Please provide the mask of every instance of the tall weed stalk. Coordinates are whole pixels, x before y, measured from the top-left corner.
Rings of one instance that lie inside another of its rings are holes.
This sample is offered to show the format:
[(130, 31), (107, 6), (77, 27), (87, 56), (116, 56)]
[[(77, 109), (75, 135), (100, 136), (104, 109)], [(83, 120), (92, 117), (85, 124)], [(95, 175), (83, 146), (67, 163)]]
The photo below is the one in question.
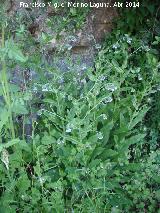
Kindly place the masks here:
[[(16, 138), (15, 137), (15, 132), (14, 128), (12, 112), (11, 107), (12, 109), (11, 103), (10, 90), (8, 81), (7, 76), (7, 70), (5, 57), (4, 55), (1, 59), (2, 63), (2, 70), (1, 81), (3, 93), (3, 97), (7, 106), (7, 107), (9, 114), (9, 127), (11, 134), (12, 139)], [(2, 29), (2, 41), (1, 45), (2, 49), (5, 48), (5, 31), (3, 26)]]

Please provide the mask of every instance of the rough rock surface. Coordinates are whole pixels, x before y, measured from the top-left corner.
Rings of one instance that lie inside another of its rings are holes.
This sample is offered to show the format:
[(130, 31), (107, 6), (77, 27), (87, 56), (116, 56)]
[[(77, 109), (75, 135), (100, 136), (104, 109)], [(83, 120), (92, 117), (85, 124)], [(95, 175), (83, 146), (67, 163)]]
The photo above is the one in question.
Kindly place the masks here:
[[(61, 31), (61, 39), (57, 40), (53, 28), (52, 32), (47, 28), (46, 24), (46, 20), (48, 16), (52, 16), (56, 15), (54, 7), (46, 7), (42, 14), (39, 8), (32, 8), (32, 13), (35, 13), (36, 15), (34, 22), (30, 24), (28, 29), (33, 36), (38, 40), (39, 37), (42, 32), (47, 32), (53, 36), (49, 44), (44, 47), (45, 53), (50, 60), (49, 61), (58, 68), (63, 71), (67, 70), (68, 66), (67, 64), (66, 55), (73, 59), (74, 65), (78, 59), (78, 62), (81, 57), (81, 62), (78, 69), (83, 69), (84, 67), (88, 67), (93, 66), (94, 61), (94, 57), (97, 49), (99, 49), (100, 45), (104, 38), (106, 34), (111, 31), (112, 27), (113, 18), (117, 16), (116, 10), (112, 7), (106, 8), (105, 7), (101, 8), (92, 8), (86, 19), (84, 26), (79, 30), (71, 34)], [(19, 10), (25, 10), (24, 8), (20, 8), (19, 5), (20, 1), (16, 0), (14, 1), (10, 0), (10, 4), (8, 5), (9, 9), (9, 13), (12, 14)], [(63, 54), (63, 58), (60, 57), (57, 63), (58, 58), (54, 56), (56, 56), (57, 50), (61, 49), (62, 46), (65, 50)], [(109, 2), (110, 4), (114, 2), (114, 0), (95, 0), (91, 2), (99, 3)], [(23, 2), (29, 3), (33, 0), (23, 0)], [(57, 59), (55, 63), (55, 61), (52, 56)], [(89, 0), (86, 0), (86, 2), (90, 2)], [(41, 2), (40, 0), (36, 2)], [(75, 0), (71, 2), (76, 2)]]

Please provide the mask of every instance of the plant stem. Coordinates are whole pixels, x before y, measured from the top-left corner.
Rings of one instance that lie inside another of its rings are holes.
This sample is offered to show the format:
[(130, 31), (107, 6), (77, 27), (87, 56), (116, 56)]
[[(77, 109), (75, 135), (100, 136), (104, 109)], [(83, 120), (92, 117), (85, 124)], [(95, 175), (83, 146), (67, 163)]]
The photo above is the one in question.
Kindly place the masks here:
[[(9, 113), (9, 122), (10, 128), (12, 139), (16, 138), (15, 137), (15, 133), (13, 121), (12, 115), (11, 104), (11, 100), (9, 86), (7, 78), (7, 70), (6, 65), (5, 58), (2, 58), (2, 78), (1, 80), (3, 88), (3, 93), (4, 99), (7, 105)], [(5, 40), (5, 34), (4, 27), (2, 27), (2, 48), (4, 48), (5, 44), (4, 46)]]

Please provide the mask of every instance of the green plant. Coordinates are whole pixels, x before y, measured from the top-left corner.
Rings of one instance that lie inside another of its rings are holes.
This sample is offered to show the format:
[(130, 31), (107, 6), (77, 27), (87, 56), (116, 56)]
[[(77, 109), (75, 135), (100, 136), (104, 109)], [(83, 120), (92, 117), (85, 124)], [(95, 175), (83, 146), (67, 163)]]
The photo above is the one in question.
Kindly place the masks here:
[[(154, 3), (149, 0), (144, 0), (140, 1), (136, 0), (137, 1), (129, 1), (132, 2), (139, 3), (139, 7), (132, 8), (128, 7), (124, 9), (125, 8), (119, 8), (119, 14), (120, 14), (118, 22), (116, 22), (119, 29), (121, 29), (121, 32), (126, 33), (130, 32), (131, 33), (136, 34), (140, 31), (146, 30), (147, 29), (154, 34), (159, 26), (158, 24), (160, 16), (160, 12), (159, 1), (157, 0), (154, 1)], [(122, 0), (119, 2), (123, 2), (124, 5), (126, 1)]]
[(19, 98), (19, 106), (16, 105), (15, 91), (16, 92), (18, 92), (19, 88), (9, 83), (9, 79), (10, 77), (8, 71), (9, 66), (8, 68), (9, 61), (15, 62), (14, 61), (18, 62), (23, 63), (27, 61), (27, 57), (24, 56), (18, 46), (12, 39), (5, 40), (5, 27), (6, 26), (2, 25), (2, 39), (0, 55), (1, 64), (2, 69), (0, 78), (1, 82), (0, 87), (0, 92), (2, 103), (0, 107), (1, 107), (0, 122), (0, 134), (4, 140), (9, 139), (15, 139), (16, 135), (14, 120), (17, 115), (22, 113), (26, 110), (25, 109), (24, 105), (22, 100), (21, 103)]
[[(2, 60), (2, 73), (1, 80), (3, 91), (3, 96), (5, 100), (7, 107), (8, 111), (7, 112), (8, 116), (6, 115), (4, 116), (9, 117), (10, 123), (9, 121), (11, 133), (13, 140), (15, 137), (15, 133), (13, 123), (13, 121), (11, 109), (11, 101), (9, 91), (9, 87), (7, 77), (6, 63), (4, 57)], [(4, 29), (2, 29), (2, 50), (4, 47)], [(1, 122), (3, 122), (2, 119)]]
[[(1, 155), (0, 172), (0, 211), (5, 213), (14, 212), (98, 212), (156, 212), (159, 208), (159, 160), (160, 156), (158, 143), (159, 137), (159, 120), (157, 116), (159, 112), (159, 34), (153, 39), (152, 31), (147, 33), (127, 34), (122, 33), (123, 29), (114, 31), (106, 40), (95, 61), (95, 69), (89, 69), (84, 73), (79, 73), (72, 71), (61, 73), (48, 63), (41, 63), (41, 55), (30, 36), (25, 36), (25, 27), (20, 27), (16, 32), (14, 40), (3, 36), (0, 54), (3, 63), (1, 81), (6, 83), (1, 89), (3, 97), (0, 106), (0, 151)], [(22, 68), (35, 69), (40, 76), (28, 83), (23, 90), (9, 82), (8, 70), (14, 69), (17, 64)], [(32, 126), (28, 140), (25, 134), (25, 128), (28, 123)], [(42, 46), (48, 38), (43, 35)], [(34, 47), (27, 51), (27, 45)], [(21, 54), (23, 50), (28, 57)], [(47, 69), (48, 77), (44, 74)]]

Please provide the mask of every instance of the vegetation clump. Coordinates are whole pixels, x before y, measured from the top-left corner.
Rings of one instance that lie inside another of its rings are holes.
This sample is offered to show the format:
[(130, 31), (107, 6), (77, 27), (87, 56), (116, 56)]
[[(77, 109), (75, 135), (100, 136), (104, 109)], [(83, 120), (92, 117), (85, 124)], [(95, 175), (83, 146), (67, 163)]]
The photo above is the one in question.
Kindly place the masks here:
[[(60, 72), (42, 58), (41, 51), (41, 43), (38, 47), (23, 24), (14, 31), (14, 37), (10, 36), (13, 29), (10, 25), (10, 20), (2, 20), (1, 25), (1, 42), (0, 57), (1, 61), (0, 82), (0, 151), (1, 155), (0, 170), (0, 212), (8, 213), (21, 212), (110, 212), (114, 213), (125, 212), (158, 212), (160, 205), (160, 179), (159, 168), (160, 162), (159, 137), (160, 124), (159, 120), (160, 110), (160, 72), (160, 54), (159, 50), (160, 40), (159, 11), (156, 6), (148, 7), (148, 24), (143, 25), (146, 19), (146, 14), (140, 9), (135, 9), (139, 15), (141, 24), (138, 29), (128, 13), (121, 11), (122, 17), (116, 21), (115, 29), (106, 39), (95, 60), (95, 68), (91, 68), (82, 74), (72, 70), (65, 72)], [(23, 83), (19, 85), (12, 82), (12, 72), (17, 66), (22, 69)], [(38, 77), (31, 80), (27, 79), (27, 70), (35, 70)], [(127, 29), (124, 20), (127, 20), (132, 28)], [(73, 20), (77, 20), (79, 15), (74, 15)], [(73, 18), (69, 15), (69, 21)]]

